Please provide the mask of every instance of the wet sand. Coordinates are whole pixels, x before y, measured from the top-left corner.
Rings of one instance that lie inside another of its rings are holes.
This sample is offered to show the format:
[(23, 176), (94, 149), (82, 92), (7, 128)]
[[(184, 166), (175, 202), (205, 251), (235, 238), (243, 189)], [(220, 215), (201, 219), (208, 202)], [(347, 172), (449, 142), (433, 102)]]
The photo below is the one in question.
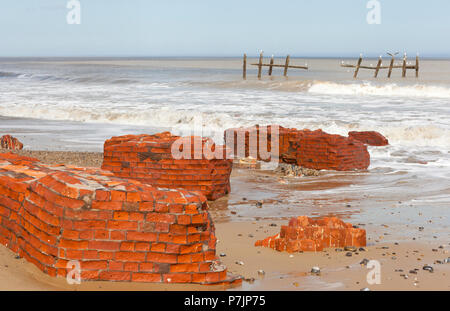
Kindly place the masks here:
[[(217, 254), (226, 255), (220, 258), (227, 266), (230, 272), (240, 274), (246, 279), (241, 286), (229, 290), (359, 290), (363, 288), (374, 290), (450, 290), (450, 263), (438, 264), (450, 256), (450, 235), (448, 213), (444, 208), (439, 214), (434, 212), (440, 207), (413, 203), (408, 198), (408, 193), (393, 193), (393, 197), (381, 194), (356, 191), (337, 195), (336, 189), (345, 189), (367, 178), (373, 178), (365, 172), (345, 173), (322, 172), (318, 177), (287, 178), (271, 171), (235, 169), (232, 175), (232, 194), (209, 205), (214, 220), (218, 239)], [(278, 233), (281, 225), (287, 224), (288, 218), (302, 215), (315, 217), (338, 216), (367, 230), (368, 247), (347, 257), (345, 252), (332, 249), (317, 253), (299, 253), (291, 255), (253, 246), (255, 241)], [(220, 290), (226, 288), (205, 286), (116, 283), (106, 282), (84, 282), (80, 285), (68, 285), (64, 279), (48, 277), (23, 259), (16, 259), (16, 254), (0, 245), (0, 290)], [(21, 151), (17, 153), (38, 158), (45, 163), (54, 164), (65, 163), (82, 166), (101, 166), (102, 153), (53, 152), (47, 151)], [(381, 285), (369, 285), (366, 280), (368, 269), (360, 264), (363, 259), (378, 260), (381, 265)], [(321, 276), (311, 275), (310, 271), (315, 265), (321, 268)], [(434, 273), (422, 270), (424, 264), (434, 267)], [(264, 270), (264, 275), (258, 274), (258, 270)], [(417, 269), (417, 275), (409, 271)]]

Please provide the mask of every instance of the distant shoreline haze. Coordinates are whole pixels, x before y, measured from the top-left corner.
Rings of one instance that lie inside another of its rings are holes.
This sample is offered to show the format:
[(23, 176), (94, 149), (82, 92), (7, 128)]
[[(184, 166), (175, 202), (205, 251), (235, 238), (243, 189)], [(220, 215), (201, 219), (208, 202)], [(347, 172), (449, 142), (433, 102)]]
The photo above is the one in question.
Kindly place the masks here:
[[(200, 56), (202, 55), (194, 56), (185, 55), (175, 56), (143, 56), (123, 55), (109, 56), (97, 55), (75, 56), (0, 56), (0, 60), (43, 60), (47, 59), (52, 60), (84, 60), (88, 59), (99, 60), (152, 60), (150, 59), (163, 60), (165, 59), (170, 60), (187, 60), (191, 59), (198, 60), (205, 60), (212, 59), (210, 60), (227, 59), (239, 59), (243, 58), (243, 55), (221, 56)], [(292, 59), (358, 59), (361, 53), (356, 53), (351, 55), (345, 54), (346, 55), (321, 56), (301, 55), (289, 54)], [(419, 52), (420, 59), (425, 60), (450, 60), (450, 55), (421, 55)], [(363, 54), (364, 59), (378, 59), (380, 55), (384, 58), (390, 58), (389, 54)], [(285, 58), (288, 54), (274, 54), (274, 58)], [(246, 53), (248, 58), (258, 58), (260, 54), (250, 54)], [(408, 53), (408, 59), (415, 59), (417, 53)], [(395, 57), (399, 60), (403, 58), (403, 53), (401, 53)], [(269, 58), (273, 55), (268, 53), (269, 54), (264, 54), (264, 58)]]

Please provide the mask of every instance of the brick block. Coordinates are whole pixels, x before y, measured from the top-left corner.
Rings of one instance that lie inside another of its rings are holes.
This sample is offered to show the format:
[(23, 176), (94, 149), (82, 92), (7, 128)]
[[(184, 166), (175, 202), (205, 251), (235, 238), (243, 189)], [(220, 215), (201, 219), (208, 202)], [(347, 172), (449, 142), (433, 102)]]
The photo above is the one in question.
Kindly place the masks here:
[[(218, 146), (210, 139), (199, 137), (180, 137), (167, 132), (154, 135), (129, 135), (111, 138), (104, 143), (104, 159), (102, 168), (110, 171), (118, 177), (137, 180), (158, 187), (176, 189), (180, 188), (192, 191), (199, 191), (210, 200), (216, 200), (230, 192), (230, 176), (232, 168), (232, 161), (227, 153), (227, 149), (223, 146)], [(139, 202), (140, 198), (132, 194), (127, 198), (127, 202)], [(177, 203), (186, 203), (182, 199)], [(114, 197), (120, 195), (115, 192)]]
[(370, 164), (370, 156), (365, 145), (359, 141), (349, 137), (329, 134), (319, 130), (315, 131), (291, 129), (273, 125), (266, 127), (257, 126), (249, 128), (236, 128), (226, 130), (224, 135), (226, 144), (236, 158), (252, 157), (262, 161), (272, 161), (272, 144), (275, 144), (274, 149), (278, 144), (278, 150), (274, 150), (278, 155), (278, 161), (281, 163), (293, 164), (310, 169), (323, 170), (349, 171), (354, 170), (367, 169)]
[(366, 246), (366, 232), (364, 229), (354, 228), (349, 223), (345, 223), (341, 220), (335, 217), (321, 219), (317, 220), (312, 219), (305, 216), (290, 219), (289, 226), (282, 226), (279, 234), (267, 238), (256, 242), (255, 246), (269, 247), (281, 252), (285, 251), (292, 253), (303, 251), (310, 252), (316, 252), (321, 251), (325, 248), (352, 246), (361, 247)]
[(9, 135), (5, 135), (0, 138), (0, 146), (2, 149), (17, 150), (21, 150), (23, 149), (23, 145), (18, 139), (13, 137)]
[[(48, 275), (64, 277), (72, 267), (65, 267), (69, 261), (75, 260), (80, 263), (82, 280), (103, 281), (183, 283), (216, 284), (207, 278), (198, 277), (199, 267), (207, 267), (212, 260), (216, 260), (214, 227), (211, 221), (205, 196), (199, 193), (182, 190), (160, 189), (138, 181), (118, 178), (101, 169), (43, 165), (34, 159), (11, 154), (0, 154), (0, 242), (22, 256)], [(219, 281), (236, 284), (242, 280), (230, 275)], [(155, 153), (162, 154), (163, 146), (159, 146)], [(201, 234), (197, 232), (197, 225), (205, 229)], [(133, 144), (122, 148), (136, 148)]]
[(350, 137), (365, 144), (372, 146), (385, 146), (389, 145), (389, 143), (388, 139), (378, 132), (374, 131), (369, 131), (359, 132), (353, 131), (348, 133), (349, 137)]

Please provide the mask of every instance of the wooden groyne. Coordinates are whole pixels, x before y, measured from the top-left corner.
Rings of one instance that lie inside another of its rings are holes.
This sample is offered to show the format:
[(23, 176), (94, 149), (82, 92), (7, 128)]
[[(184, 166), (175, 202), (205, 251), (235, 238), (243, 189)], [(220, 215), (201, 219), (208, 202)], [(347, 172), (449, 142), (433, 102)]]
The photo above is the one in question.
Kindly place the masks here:
[(402, 78), (405, 78), (407, 74), (407, 70), (414, 70), (416, 78), (420, 77), (419, 76), (419, 55), (416, 56), (415, 65), (409, 65), (407, 61), (407, 55), (405, 52), (402, 62), (399, 64), (395, 64), (395, 57), (398, 53), (393, 54), (389, 53), (387, 54), (391, 56), (391, 60), (389, 66), (383, 66), (383, 59), (381, 55), (379, 58), (376, 66), (371, 65), (367, 66), (362, 64), (363, 60), (363, 56), (361, 54), (360, 56), (356, 64), (357, 65), (347, 64), (342, 62), (340, 67), (351, 68), (355, 68), (353, 77), (357, 79), (360, 69), (374, 70), (374, 78), (378, 77), (380, 70), (384, 69), (388, 69), (387, 77), (391, 79), (393, 69), (402, 69)]
[[(279, 68), (284, 68), (283, 75), (285, 77), (287, 77), (289, 67), (295, 69), (300, 69), (309, 70), (308, 66), (290, 65), (290, 55), (286, 56), (284, 64), (275, 64), (275, 59), (273, 55), (272, 56), (269, 63), (264, 63), (263, 53), (262, 51), (259, 55), (258, 63), (253, 63), (249, 65), (258, 66), (258, 71), (257, 75), (258, 79), (262, 79), (262, 71), (263, 67), (268, 67), (268, 76), (272, 76), (274, 67)], [(243, 79), (245, 80), (247, 76), (247, 56), (248, 55), (244, 54), (243, 59)]]

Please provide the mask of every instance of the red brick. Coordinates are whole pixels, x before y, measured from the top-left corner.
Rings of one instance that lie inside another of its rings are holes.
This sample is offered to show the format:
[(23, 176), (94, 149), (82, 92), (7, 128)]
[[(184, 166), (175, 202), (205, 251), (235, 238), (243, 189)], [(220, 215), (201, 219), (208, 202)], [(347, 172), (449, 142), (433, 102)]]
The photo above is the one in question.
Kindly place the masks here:
[(257, 241), (254, 246), (270, 247), (278, 251), (285, 251), (292, 253), (302, 251), (322, 251), (324, 248), (352, 246), (361, 247), (366, 245), (366, 232), (362, 229), (354, 229), (351, 224), (347, 224), (335, 217), (314, 220), (305, 216), (294, 218), (289, 221), (289, 226), (282, 226), (280, 234)]

